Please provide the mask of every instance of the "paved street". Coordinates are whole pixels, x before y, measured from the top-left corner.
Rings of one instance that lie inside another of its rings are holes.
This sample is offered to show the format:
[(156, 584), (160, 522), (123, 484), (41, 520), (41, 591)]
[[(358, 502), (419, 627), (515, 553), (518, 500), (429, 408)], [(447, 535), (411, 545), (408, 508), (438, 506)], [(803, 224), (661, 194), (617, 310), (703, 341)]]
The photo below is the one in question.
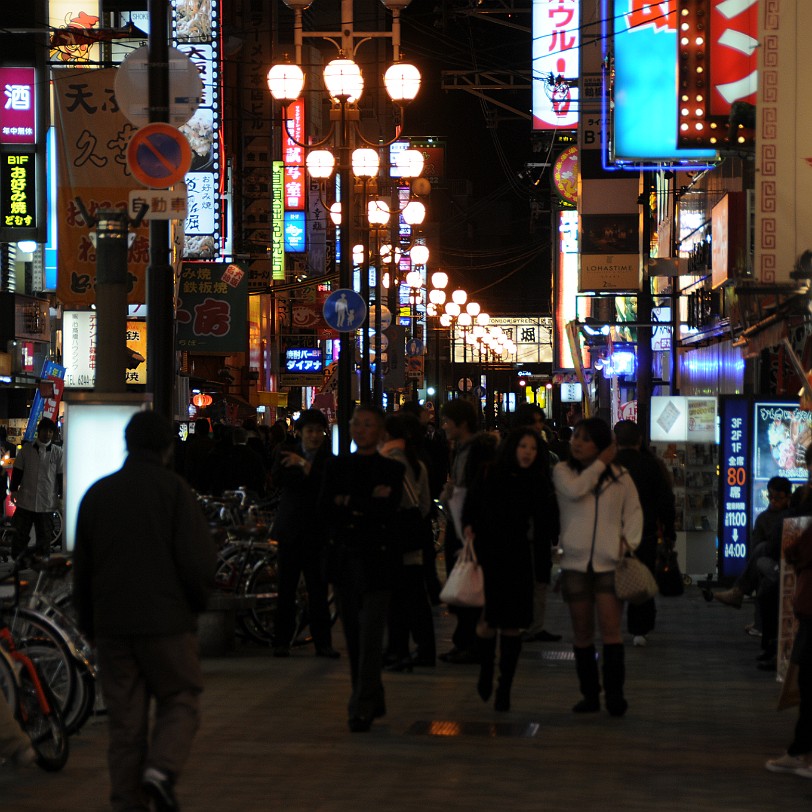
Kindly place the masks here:
[[(582, 717), (569, 712), (578, 694), (569, 643), (524, 646), (510, 714), (496, 714), (475, 693), (476, 667), (438, 664), (438, 668), (385, 676), (389, 714), (366, 734), (350, 734), (346, 728), (347, 662), (316, 659), (309, 649), (298, 649), (288, 660), (271, 658), (269, 652), (245, 646), (229, 657), (205, 660), (204, 722), (178, 793), (183, 810), (249, 812), (256, 810), (528, 810), (658, 810), (794, 811), (812, 809), (812, 780), (766, 772), (764, 759), (784, 751), (797, 711), (774, 711), (778, 688), (773, 676), (755, 669), (758, 641), (742, 632), (753, 616), (750, 603), (739, 612), (705, 602), (694, 586), (680, 599), (661, 599), (658, 628), (645, 649), (627, 647), (629, 713), (621, 720), (604, 714)], [(0, 807), (4, 812), (106, 810), (105, 723), (97, 718), (72, 740), (72, 754), (63, 773), (0, 770)], [(558, 595), (553, 595), (548, 629), (567, 632), (566, 613)], [(437, 615), (440, 652), (449, 648), (451, 619)]]

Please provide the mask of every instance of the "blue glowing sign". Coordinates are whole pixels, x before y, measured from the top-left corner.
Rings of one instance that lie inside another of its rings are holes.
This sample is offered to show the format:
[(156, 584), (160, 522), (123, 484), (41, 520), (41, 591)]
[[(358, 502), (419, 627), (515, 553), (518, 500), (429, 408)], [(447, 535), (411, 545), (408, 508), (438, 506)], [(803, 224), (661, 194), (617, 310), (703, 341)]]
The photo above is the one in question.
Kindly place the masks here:
[(286, 252), (295, 253), (303, 253), (306, 249), (306, 232), (305, 211), (290, 211), (286, 210), (284, 217), (284, 244)]
[(285, 365), (285, 371), (291, 373), (313, 373), (315, 374), (323, 372), (323, 355), (321, 349), (305, 348), (286, 348), (284, 361)]
[(749, 494), (750, 486), (749, 477), (750, 467), (751, 405), (748, 397), (722, 397), (719, 404), (720, 424), (720, 481), (719, 564), (720, 576), (739, 576), (745, 568), (749, 551), (749, 540), (751, 521)]
[(708, 162), (716, 157), (716, 151), (707, 149), (681, 149), (677, 147), (678, 122), (677, 39), (677, 3), (644, 3), (637, 0), (614, 0), (614, 11), (610, 13), (608, 0), (603, 1), (603, 19), (613, 19), (614, 33), (614, 105), (612, 159), (620, 163), (652, 163), (666, 161)]

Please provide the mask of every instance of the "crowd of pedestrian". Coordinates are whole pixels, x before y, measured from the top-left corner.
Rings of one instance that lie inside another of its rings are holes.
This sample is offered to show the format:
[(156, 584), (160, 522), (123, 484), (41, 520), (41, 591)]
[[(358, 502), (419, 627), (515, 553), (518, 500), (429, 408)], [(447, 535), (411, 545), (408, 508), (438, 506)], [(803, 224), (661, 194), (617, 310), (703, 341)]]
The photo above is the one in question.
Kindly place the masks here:
[[(330, 450), (327, 419), (319, 409), (303, 410), (292, 434), (280, 426), (274, 434), (247, 423), (230, 430), (201, 421), (171, 471), (174, 434), (170, 422), (150, 411), (135, 414), (125, 432), (128, 456), (121, 470), (92, 485), (80, 504), (74, 556), (75, 600), (80, 626), (96, 647), (110, 724), (108, 756), (113, 809), (178, 809), (174, 790), (199, 724), (199, 698), (203, 685), (195, 634), (197, 615), (205, 609), (215, 567), (215, 548), (192, 489), (208, 492), (247, 486), (259, 497), (273, 487), (279, 497), (272, 533), (278, 544), (279, 585), (272, 656), (289, 657), (294, 632), (297, 591), (305, 581), (315, 655), (335, 660), (328, 595), (332, 584), (342, 625), (349, 668), (348, 729), (365, 732), (387, 711), (383, 671), (406, 672), (443, 662), (480, 666), (471, 687), (498, 712), (508, 711), (523, 644), (561, 640), (543, 627), (555, 559), (560, 569), (556, 585), (569, 611), (579, 699), (571, 709), (575, 714), (607, 713), (618, 718), (627, 713), (622, 601), (615, 595), (614, 574), (620, 559), (631, 551), (654, 572), (659, 548), (675, 542), (675, 506), (670, 478), (653, 454), (643, 448), (640, 427), (626, 420), (612, 428), (600, 418), (580, 419), (564, 444), (537, 406), (524, 406), (510, 432), (483, 431), (473, 402), (460, 398), (444, 405), (439, 428), (418, 403), (388, 415), (375, 406), (359, 404), (349, 424), (354, 453), (336, 456)], [(783, 517), (812, 514), (812, 484), (791, 496), (788, 480), (776, 476), (768, 484), (769, 508), (756, 521), (752, 558), (733, 588), (705, 597), (737, 608), (750, 591), (762, 597), (757, 612), (767, 646), (774, 653), (776, 569)], [(799, 573), (795, 612), (801, 622), (791, 660), (797, 667), (801, 704), (794, 738), (786, 754), (767, 763), (768, 770), (812, 776), (811, 602), (812, 531), (801, 535), (786, 556)], [(455, 619), (451, 650), (437, 655), (432, 608), (440, 600), (432, 525), (445, 515), (444, 560), (448, 572), (465, 544), (473, 547), (484, 574), (484, 607), (448, 607)], [(37, 528), (61, 486), (61, 450), (51, 444), (54, 425), (43, 419), (35, 440), (18, 453), (13, 481), (20, 522)], [(0, 753), (23, 765), (32, 759), (27, 740), (0, 706)], [(626, 610), (627, 629), (635, 646), (645, 646), (656, 622), (654, 599)]]

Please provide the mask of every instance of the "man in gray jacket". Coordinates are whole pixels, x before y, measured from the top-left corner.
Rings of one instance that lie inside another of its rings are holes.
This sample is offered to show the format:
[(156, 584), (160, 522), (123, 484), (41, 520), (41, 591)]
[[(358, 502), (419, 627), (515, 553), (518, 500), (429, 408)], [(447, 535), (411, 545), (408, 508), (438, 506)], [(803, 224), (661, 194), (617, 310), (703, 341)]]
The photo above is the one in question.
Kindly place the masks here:
[[(109, 715), (108, 765), (111, 783), (111, 802), (114, 810), (148, 810), (148, 796), (159, 810), (178, 810), (173, 786), (187, 759), (199, 722), (199, 696), (203, 688), (196, 633), (196, 615), (205, 609), (215, 569), (216, 551), (205, 518), (187, 484), (167, 466), (173, 443), (172, 425), (160, 414), (144, 411), (132, 417), (125, 431), (128, 457), (120, 470), (96, 482), (86, 493), (79, 508), (74, 556), (74, 598), (81, 628), (96, 644), (102, 688)], [(151, 698), (156, 702), (155, 720), (149, 737), (149, 711)]]

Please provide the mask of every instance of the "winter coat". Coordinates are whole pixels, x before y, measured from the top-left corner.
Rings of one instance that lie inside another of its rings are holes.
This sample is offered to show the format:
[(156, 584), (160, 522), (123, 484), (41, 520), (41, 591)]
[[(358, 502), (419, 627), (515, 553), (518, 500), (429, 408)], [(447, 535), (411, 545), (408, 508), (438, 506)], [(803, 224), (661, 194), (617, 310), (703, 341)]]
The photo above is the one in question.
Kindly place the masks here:
[(567, 462), (558, 463), (553, 470), (553, 479), (560, 512), (560, 531), (559, 544), (563, 551), (561, 569), (586, 572), (590, 564), (595, 572), (612, 572), (619, 561), (621, 537), (625, 538), (627, 546), (634, 551), (640, 544), (643, 526), (643, 514), (635, 485), (628, 471), (624, 468), (612, 465), (608, 474), (602, 478), (608, 467), (599, 459), (580, 472)]

